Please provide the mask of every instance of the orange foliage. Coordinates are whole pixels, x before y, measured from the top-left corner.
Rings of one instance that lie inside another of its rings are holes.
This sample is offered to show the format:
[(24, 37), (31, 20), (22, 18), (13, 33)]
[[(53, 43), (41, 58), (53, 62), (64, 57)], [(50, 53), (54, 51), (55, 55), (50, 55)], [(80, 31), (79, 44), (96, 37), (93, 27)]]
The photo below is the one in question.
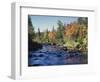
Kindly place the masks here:
[(54, 43), (55, 43), (56, 39), (56, 32), (49, 32), (48, 35), (50, 41)]
[(82, 37), (80, 38), (84, 37), (85, 34), (86, 36), (87, 31), (86, 27), (84, 27), (80, 25), (77, 23), (70, 23), (72, 24), (67, 24), (69, 25), (65, 26), (65, 30), (64, 33), (65, 37), (70, 38), (71, 38)]
[(78, 31), (79, 29), (79, 25), (75, 23), (70, 23), (72, 24), (67, 24), (69, 25), (65, 26), (65, 37), (68, 37), (69, 38), (77, 36)]

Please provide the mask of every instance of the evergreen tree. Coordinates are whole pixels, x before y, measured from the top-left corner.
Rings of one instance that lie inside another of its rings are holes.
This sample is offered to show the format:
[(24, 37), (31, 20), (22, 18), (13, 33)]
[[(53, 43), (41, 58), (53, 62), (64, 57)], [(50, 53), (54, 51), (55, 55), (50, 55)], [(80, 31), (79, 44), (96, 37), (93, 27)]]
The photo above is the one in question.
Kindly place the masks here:
[(55, 29), (53, 25), (52, 32), (55, 32)]
[(59, 19), (58, 21), (57, 25), (58, 23), (57, 33), (57, 37), (58, 43), (62, 43), (61, 44), (63, 43), (64, 33), (64, 25)]
[(41, 33), (39, 27), (38, 29), (38, 37), (41, 42)]
[(34, 28), (32, 24), (31, 18), (32, 17), (28, 16), (28, 33), (32, 39), (33, 37), (34, 39), (35, 33)]
[(81, 25), (85, 25), (87, 28), (88, 24), (88, 18), (86, 17), (79, 17), (78, 19), (78, 23)]
[(49, 34), (48, 28), (44, 33), (44, 42), (49, 42), (49, 41), (48, 32)]

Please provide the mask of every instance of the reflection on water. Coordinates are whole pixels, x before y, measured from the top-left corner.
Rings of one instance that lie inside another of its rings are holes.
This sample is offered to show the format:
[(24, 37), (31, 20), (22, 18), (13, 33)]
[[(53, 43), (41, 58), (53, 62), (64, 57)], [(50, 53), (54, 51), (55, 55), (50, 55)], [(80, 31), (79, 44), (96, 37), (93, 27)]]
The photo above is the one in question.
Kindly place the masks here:
[(84, 56), (80, 53), (78, 52), (70, 53), (67, 51), (62, 50), (62, 49), (57, 46), (48, 45), (44, 45), (42, 49), (34, 52), (33, 50), (33, 52), (29, 52), (28, 63), (29, 66), (41, 66), (56, 65), (61, 65), (76, 64), (85, 64), (86, 62), (84, 61), (88, 59), (84, 58)]

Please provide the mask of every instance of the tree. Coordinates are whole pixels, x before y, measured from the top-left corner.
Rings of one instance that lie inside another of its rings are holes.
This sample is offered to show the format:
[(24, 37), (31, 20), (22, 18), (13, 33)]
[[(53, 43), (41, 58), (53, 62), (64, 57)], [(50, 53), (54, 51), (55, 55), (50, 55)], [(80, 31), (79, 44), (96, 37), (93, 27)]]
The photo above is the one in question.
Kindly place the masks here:
[(42, 45), (37, 42), (33, 41), (33, 40), (35, 37), (35, 33), (34, 28), (32, 24), (31, 18), (32, 17), (28, 16), (28, 51), (35, 51), (42, 48)]
[(49, 42), (48, 32), (49, 34), (48, 28), (44, 33), (43, 41), (45, 42)]
[(72, 24), (67, 24), (69, 25), (65, 26), (65, 32), (64, 30), (65, 36), (65, 38), (72, 40), (76, 40), (78, 36), (79, 32), (79, 24), (75, 23), (70, 23)]
[(53, 25), (52, 30), (52, 32), (55, 32), (55, 29)]
[(78, 47), (82, 50), (88, 51), (87, 50), (88, 38), (87, 39), (88, 35), (87, 31), (88, 29), (88, 18), (86, 17), (79, 17), (78, 20), (79, 25), (80, 24), (79, 37), (77, 40), (78, 40), (80, 47)]
[(53, 25), (52, 31), (48, 33), (49, 41), (52, 43), (56, 43), (56, 32), (54, 28), (54, 27)]
[(84, 26), (88, 27), (88, 18), (86, 17), (79, 17), (78, 20), (77, 20), (80, 25), (86, 25)]
[(35, 35), (35, 33), (34, 28), (32, 24), (31, 18), (32, 17), (28, 16), (28, 33), (33, 39)]
[(72, 22), (74, 23), (69, 24), (66, 26), (65, 27), (65, 33), (64, 31), (65, 36), (64, 34), (65, 39), (65, 43), (67, 46), (71, 46), (73, 48), (77, 47), (77, 49), (83, 49), (81, 50), (85, 49), (86, 51), (87, 45), (87, 26), (88, 22), (87, 24), (87, 18), (83, 17), (79, 17), (77, 22)]
[(58, 21), (57, 25), (58, 23), (57, 34), (57, 38), (58, 44), (63, 44), (64, 32), (64, 25), (59, 19)]
[(57, 34), (58, 32), (57, 36), (58, 34), (58, 38), (62, 39), (63, 37), (64, 26), (62, 22), (61, 22), (59, 19), (57, 24), (58, 24)]
[(41, 33), (39, 27), (38, 29), (38, 37), (41, 42)]

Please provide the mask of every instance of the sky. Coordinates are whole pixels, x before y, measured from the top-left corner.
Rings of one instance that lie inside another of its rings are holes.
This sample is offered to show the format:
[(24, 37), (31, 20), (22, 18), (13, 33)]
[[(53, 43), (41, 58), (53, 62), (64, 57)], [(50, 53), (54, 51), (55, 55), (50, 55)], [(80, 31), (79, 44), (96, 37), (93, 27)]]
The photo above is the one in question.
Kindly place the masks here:
[(59, 20), (63, 23), (65, 24), (69, 24), (73, 22), (77, 21), (77, 19), (78, 17), (64, 16), (48, 16), (34, 15), (30, 15), (32, 22), (33, 25), (36, 32), (38, 31), (38, 27), (39, 28), (41, 32), (42, 32), (48, 29), (50, 32), (54, 26), (55, 29), (57, 29), (58, 26), (57, 25), (58, 20)]

